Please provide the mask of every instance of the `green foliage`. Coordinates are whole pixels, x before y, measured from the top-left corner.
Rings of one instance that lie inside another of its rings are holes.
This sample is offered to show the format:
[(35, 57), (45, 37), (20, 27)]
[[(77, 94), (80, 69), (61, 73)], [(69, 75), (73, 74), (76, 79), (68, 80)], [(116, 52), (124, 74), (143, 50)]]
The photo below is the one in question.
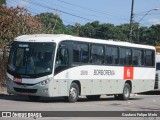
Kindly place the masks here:
[(160, 25), (154, 25), (150, 27), (149, 30), (148, 38), (150, 41), (150, 43), (154, 44), (152, 45), (156, 45), (160, 44)]
[[(26, 9), (17, 7), (15, 8), (8, 8), (2, 5), (0, 7), (0, 37), (0, 48), (6, 44), (11, 41), (17, 36), (24, 34), (34, 34), (38, 33), (57, 34), (67, 34), (77, 36), (93, 38), (104, 39), (110, 39), (124, 41), (128, 41), (130, 26), (129, 24), (123, 24), (115, 26), (115, 25), (107, 23), (100, 23), (99, 21), (89, 22), (84, 25), (77, 23), (74, 25), (64, 25), (62, 20), (59, 15), (52, 13), (41, 13), (35, 16), (30, 15)], [(140, 26), (139, 27), (139, 23), (134, 23), (133, 26), (133, 41), (131, 42), (137, 43), (153, 45), (159, 45), (160, 43), (160, 25), (154, 25), (150, 27)]]
[(102, 39), (111, 39), (116, 40), (127, 41), (128, 38), (126, 33), (129, 33), (129, 30), (127, 25), (115, 26), (112, 24), (101, 24), (97, 21), (94, 22), (85, 24), (84, 26), (81, 26), (79, 35), (83, 37), (88, 37)]
[(94, 27), (93, 27), (91, 23), (87, 23), (87, 24), (83, 26), (80, 28), (80, 32), (79, 35), (83, 37), (88, 37), (93, 38), (94, 34), (95, 36), (96, 31)]
[(42, 32), (45, 33), (51, 34), (56, 33), (63, 33), (65, 28), (65, 27), (62, 21), (58, 15), (57, 14), (49, 13), (42, 13), (38, 15), (37, 14), (37, 18), (39, 18), (39, 19), (43, 25)]
[(0, 0), (0, 4), (6, 4), (6, 0)]

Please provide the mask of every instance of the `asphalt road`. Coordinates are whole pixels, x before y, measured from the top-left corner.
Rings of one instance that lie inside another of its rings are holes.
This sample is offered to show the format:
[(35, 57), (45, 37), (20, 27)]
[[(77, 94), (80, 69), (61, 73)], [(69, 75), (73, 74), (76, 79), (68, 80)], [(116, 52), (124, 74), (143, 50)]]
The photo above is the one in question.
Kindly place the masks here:
[[(1, 94), (0, 97), (0, 111), (160, 111), (160, 95), (132, 95), (129, 101), (122, 101), (114, 100), (114, 96), (101, 96), (101, 98), (97, 101), (90, 101), (85, 98), (86, 97), (82, 97), (75, 103), (70, 103), (66, 102), (63, 98), (43, 98), (36, 102), (30, 102), (26, 96), (14, 95), (9, 95)], [(76, 118), (72, 117), (55, 117), (53, 118), (49, 117), (47, 118), (37, 118), (35, 119), (42, 120), (53, 120), (51, 119), (58, 120), (72, 120), (76, 119), (81, 120), (87, 119), (88, 120), (102, 119), (107, 120), (105, 119), (115, 120), (119, 119), (124, 120), (131, 120), (129, 119), (136, 120), (144, 120), (144, 117), (131, 117), (133, 118), (127, 117), (122, 117), (118, 118), (112, 117), (99, 117), (101, 118), (95, 117), (85, 117), (81, 118), (77, 117)], [(154, 117), (148, 117), (150, 118), (145, 118), (145, 120), (160, 120), (160, 118)], [(0, 118), (0, 120), (8, 120), (11, 118)], [(20, 120), (23, 118), (12, 118), (12, 120)], [(24, 118), (25, 120), (29, 118)], [(30, 118), (33, 119), (35, 118)]]

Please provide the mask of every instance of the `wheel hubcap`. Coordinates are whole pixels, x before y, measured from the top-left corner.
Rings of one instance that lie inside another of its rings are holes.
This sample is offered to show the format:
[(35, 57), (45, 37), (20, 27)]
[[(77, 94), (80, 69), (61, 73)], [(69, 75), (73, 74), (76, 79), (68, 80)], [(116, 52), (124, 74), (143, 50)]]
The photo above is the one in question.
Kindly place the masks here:
[(70, 96), (72, 99), (76, 99), (77, 95), (77, 92), (75, 88), (71, 88), (70, 91)]
[(124, 93), (125, 97), (128, 97), (129, 95), (129, 89), (126, 87), (125, 86)]

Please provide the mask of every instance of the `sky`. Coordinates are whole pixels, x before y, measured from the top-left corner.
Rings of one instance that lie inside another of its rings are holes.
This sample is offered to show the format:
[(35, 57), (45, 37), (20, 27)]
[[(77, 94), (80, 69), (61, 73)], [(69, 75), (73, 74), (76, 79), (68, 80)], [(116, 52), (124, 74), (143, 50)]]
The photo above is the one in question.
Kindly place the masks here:
[[(7, 6), (12, 7), (16, 7), (17, 5), (28, 9), (29, 12), (33, 15), (39, 14), (40, 13), (51, 12), (59, 15), (65, 25), (69, 25), (67, 24), (73, 25), (76, 23), (81, 23), (79, 24), (83, 25), (89, 22), (98, 21), (101, 23), (110, 23), (115, 25), (119, 25), (123, 24), (128, 23), (130, 22), (131, 8), (132, 0), (7, 0)], [(134, 21), (139, 22), (141, 26), (149, 26), (157, 24), (160, 24), (160, 5), (160, 0), (134, 0)], [(155, 9), (159, 9), (159, 10), (153, 10)]]

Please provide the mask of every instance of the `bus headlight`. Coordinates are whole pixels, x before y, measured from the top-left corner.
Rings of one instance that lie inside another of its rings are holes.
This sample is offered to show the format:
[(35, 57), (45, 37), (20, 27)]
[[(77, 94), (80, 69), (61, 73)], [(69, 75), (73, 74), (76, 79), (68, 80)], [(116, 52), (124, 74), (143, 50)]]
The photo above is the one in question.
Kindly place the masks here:
[(51, 81), (51, 79), (47, 79), (45, 80), (44, 80), (40, 82), (38, 83), (43, 86), (47, 84)]

